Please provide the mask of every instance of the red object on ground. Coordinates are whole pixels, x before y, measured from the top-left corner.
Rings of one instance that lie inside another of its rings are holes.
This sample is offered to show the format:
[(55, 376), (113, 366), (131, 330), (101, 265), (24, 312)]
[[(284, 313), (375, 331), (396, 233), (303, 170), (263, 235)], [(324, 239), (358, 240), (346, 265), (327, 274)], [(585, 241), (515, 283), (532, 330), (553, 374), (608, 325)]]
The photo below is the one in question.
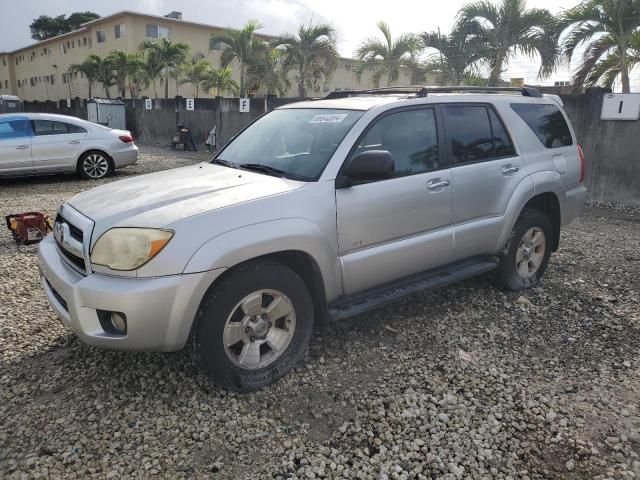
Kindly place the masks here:
[(6, 216), (7, 226), (12, 233), (14, 239), (18, 244), (27, 245), (40, 242), (48, 233), (52, 231), (52, 223), (50, 218), (45, 214), (38, 212), (27, 212), (20, 214), (14, 214)]

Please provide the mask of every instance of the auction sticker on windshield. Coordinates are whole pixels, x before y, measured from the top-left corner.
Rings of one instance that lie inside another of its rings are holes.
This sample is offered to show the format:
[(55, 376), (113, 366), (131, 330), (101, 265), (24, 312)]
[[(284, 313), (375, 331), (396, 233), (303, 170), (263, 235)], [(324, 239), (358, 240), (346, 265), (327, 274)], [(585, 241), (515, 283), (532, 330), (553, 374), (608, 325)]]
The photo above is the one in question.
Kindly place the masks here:
[(315, 115), (309, 122), (310, 124), (321, 123), (338, 123), (343, 121), (349, 114), (323, 114), (321, 115)]

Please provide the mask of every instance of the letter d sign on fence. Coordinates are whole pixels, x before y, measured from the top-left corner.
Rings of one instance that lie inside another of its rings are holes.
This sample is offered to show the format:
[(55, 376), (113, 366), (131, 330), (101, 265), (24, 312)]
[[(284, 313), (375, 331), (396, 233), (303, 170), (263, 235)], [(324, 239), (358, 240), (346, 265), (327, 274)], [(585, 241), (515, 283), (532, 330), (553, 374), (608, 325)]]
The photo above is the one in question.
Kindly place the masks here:
[(249, 113), (250, 111), (250, 102), (248, 98), (240, 98), (239, 101), (239, 112), (244, 113)]
[(147, 110), (151, 110), (152, 108), (152, 99), (148, 98), (146, 98), (145, 101), (145, 109)]

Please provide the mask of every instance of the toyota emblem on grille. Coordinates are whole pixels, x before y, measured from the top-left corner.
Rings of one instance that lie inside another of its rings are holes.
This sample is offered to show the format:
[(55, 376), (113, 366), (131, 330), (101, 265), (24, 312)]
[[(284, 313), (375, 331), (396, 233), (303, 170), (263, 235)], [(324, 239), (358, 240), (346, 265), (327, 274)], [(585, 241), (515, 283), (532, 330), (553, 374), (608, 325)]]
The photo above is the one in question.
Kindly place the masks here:
[(64, 242), (64, 230), (63, 226), (60, 222), (56, 222), (54, 225), (54, 237), (58, 242), (61, 246)]

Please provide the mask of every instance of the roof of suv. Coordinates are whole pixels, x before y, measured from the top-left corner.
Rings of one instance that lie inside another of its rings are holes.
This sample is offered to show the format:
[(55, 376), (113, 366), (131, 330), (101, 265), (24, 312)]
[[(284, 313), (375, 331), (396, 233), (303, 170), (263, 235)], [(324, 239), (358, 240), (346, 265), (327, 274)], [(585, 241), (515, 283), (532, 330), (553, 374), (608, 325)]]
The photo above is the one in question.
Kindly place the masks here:
[(295, 103), (284, 105), (280, 109), (296, 108), (346, 109), (355, 110), (368, 110), (379, 105), (420, 99), (427, 103), (434, 103), (445, 98), (451, 102), (487, 101), (496, 102), (513, 102), (516, 98), (518, 103), (549, 103), (549, 101), (559, 101), (540, 93), (534, 89), (528, 88), (518, 89), (514, 88), (440, 87), (435, 87), (430, 90), (426, 87), (419, 89), (415, 87), (398, 87), (397, 90), (391, 88), (360, 91), (347, 91), (335, 92), (322, 99)]

